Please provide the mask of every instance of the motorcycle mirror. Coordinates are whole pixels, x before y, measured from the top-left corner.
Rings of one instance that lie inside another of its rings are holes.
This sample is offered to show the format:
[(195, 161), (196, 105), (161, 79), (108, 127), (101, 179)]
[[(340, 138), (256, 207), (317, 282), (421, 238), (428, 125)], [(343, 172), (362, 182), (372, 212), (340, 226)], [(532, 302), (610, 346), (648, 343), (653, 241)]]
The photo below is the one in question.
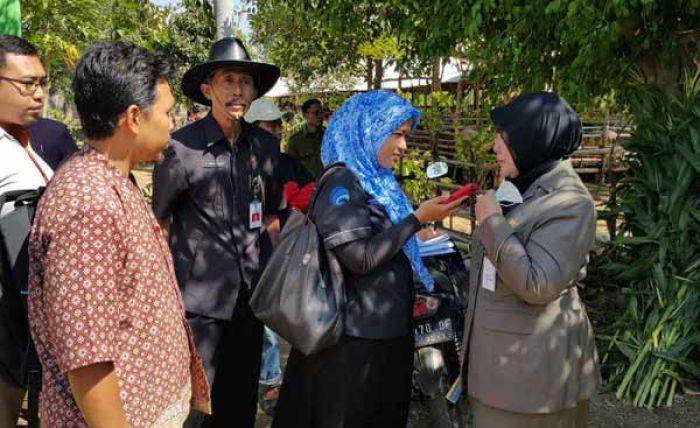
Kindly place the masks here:
[(435, 162), (428, 165), (426, 172), (428, 179), (432, 179), (444, 176), (448, 173), (448, 165), (442, 161), (438, 161), (440, 162)]

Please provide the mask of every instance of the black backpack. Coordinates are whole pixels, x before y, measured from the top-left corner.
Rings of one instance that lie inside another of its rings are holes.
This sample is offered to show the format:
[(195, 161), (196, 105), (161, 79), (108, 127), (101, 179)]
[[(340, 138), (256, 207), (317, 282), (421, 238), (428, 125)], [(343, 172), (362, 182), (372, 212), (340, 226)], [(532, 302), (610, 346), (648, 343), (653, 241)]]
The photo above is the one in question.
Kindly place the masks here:
[(29, 266), (28, 245), (29, 235), (37, 204), (44, 190), (44, 187), (33, 190), (22, 190), (7, 192), (0, 195), (0, 209), (7, 203), (14, 203), (14, 209), (0, 218), (0, 321), (0, 336), (3, 342), (0, 352), (0, 363), (1, 375), (15, 385), (38, 391), (41, 387), (41, 367), (29, 332), (28, 321), (28, 307), (27, 303)]

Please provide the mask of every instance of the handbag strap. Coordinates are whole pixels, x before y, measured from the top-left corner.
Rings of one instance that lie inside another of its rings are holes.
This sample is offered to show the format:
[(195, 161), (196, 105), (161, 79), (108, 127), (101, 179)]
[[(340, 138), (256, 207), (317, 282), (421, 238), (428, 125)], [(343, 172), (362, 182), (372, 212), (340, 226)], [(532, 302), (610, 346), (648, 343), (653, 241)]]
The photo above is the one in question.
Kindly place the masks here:
[(345, 163), (339, 162), (330, 165), (320, 172), (316, 180), (316, 187), (313, 194), (307, 210), (307, 221), (311, 221), (311, 214), (315, 207), (316, 202), (320, 194), (322, 189), (326, 182), (325, 178), (327, 178), (330, 173), (341, 168), (345, 168)]

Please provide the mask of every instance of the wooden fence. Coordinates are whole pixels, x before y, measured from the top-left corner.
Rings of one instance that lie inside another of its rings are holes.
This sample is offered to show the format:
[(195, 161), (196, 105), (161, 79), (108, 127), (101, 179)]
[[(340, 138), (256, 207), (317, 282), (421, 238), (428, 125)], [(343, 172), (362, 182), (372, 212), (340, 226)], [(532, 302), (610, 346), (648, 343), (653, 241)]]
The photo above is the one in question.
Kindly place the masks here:
[[(586, 179), (592, 178), (595, 182), (603, 184), (609, 181), (612, 175), (624, 172), (623, 160), (625, 153), (619, 143), (621, 139), (628, 138), (631, 129), (630, 124), (619, 122), (583, 122), (583, 143), (581, 148), (570, 157), (572, 163), (576, 171)], [(488, 120), (481, 118), (461, 118), (456, 121), (452, 118), (445, 116), (441, 128), (435, 133), (423, 129), (419, 129), (412, 133), (408, 141), (409, 148), (415, 148), (424, 151), (429, 151), (435, 160), (443, 160), (455, 170), (461, 176), (471, 177), (475, 175), (471, 169), (478, 168), (494, 169), (494, 165), (475, 165), (460, 158), (457, 153), (456, 144), (457, 134), (469, 139), (480, 126), (484, 126)]]
[[(623, 160), (626, 154), (620, 143), (624, 138), (629, 138), (632, 128), (630, 124), (620, 121), (610, 121), (604, 122), (588, 121), (583, 123), (583, 146), (569, 158), (573, 167), (584, 180), (598, 184), (609, 185), (621, 174), (625, 172)], [(477, 167), (491, 175), (492, 185), (496, 182), (496, 165), (489, 164), (477, 165), (466, 161), (458, 156), (456, 146), (457, 134), (469, 139), (479, 127), (487, 125), (488, 120), (484, 118), (460, 118), (456, 120), (452, 117), (445, 116), (440, 129), (434, 133), (420, 128), (411, 134), (408, 140), (408, 147), (430, 152), (434, 160), (442, 160), (450, 165), (452, 184), (436, 182), (439, 188), (447, 191), (452, 190), (477, 176)], [(442, 224), (443, 228), (450, 230), (458, 241), (468, 242), (469, 235), (475, 226), (473, 200), (461, 210)]]

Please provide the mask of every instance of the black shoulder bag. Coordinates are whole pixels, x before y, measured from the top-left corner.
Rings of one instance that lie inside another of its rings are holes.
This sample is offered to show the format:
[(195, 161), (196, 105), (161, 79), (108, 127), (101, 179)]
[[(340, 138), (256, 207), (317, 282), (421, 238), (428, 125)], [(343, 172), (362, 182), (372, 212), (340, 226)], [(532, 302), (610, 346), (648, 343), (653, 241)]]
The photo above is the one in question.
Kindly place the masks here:
[(294, 210), (290, 216), (280, 236), (279, 241), (250, 299), (250, 306), (257, 317), (265, 324), (292, 345), (294, 349), (306, 355), (313, 354), (336, 344), (342, 335), (345, 298), (344, 293), (342, 269), (333, 252), (326, 249), (311, 216), (317, 199), (325, 183), (325, 179), (332, 170), (344, 167), (337, 164), (328, 167), (321, 173), (306, 214)]

